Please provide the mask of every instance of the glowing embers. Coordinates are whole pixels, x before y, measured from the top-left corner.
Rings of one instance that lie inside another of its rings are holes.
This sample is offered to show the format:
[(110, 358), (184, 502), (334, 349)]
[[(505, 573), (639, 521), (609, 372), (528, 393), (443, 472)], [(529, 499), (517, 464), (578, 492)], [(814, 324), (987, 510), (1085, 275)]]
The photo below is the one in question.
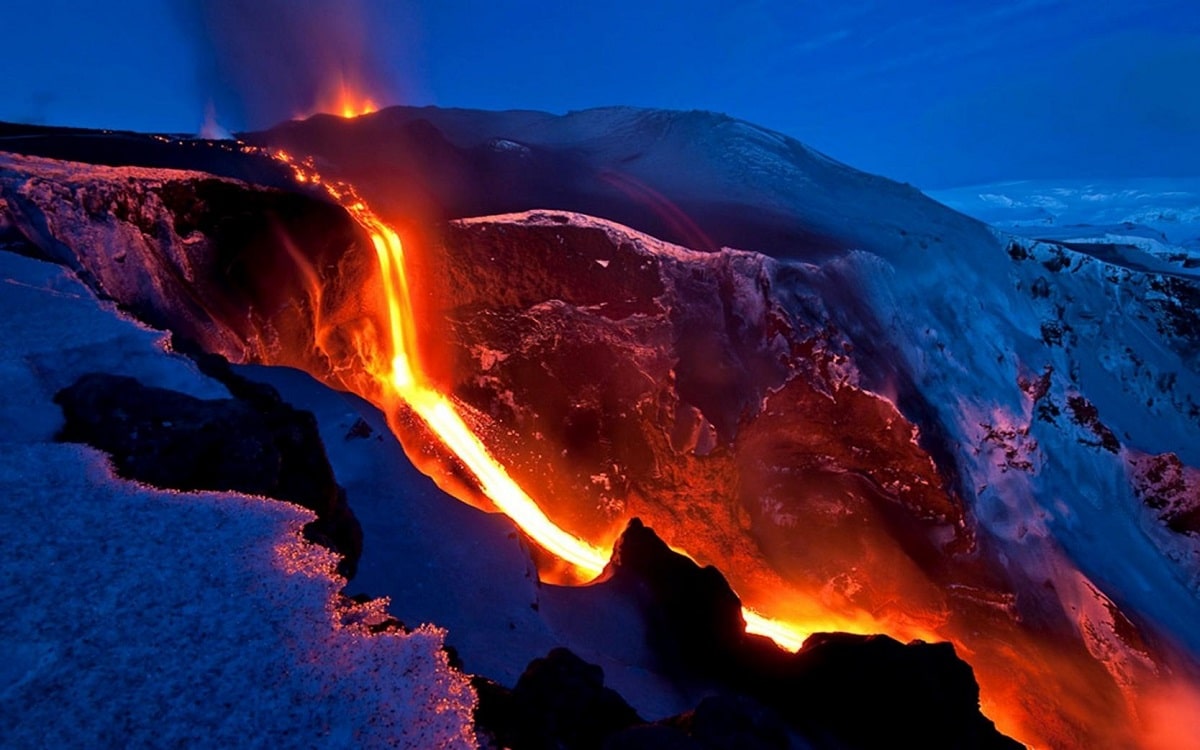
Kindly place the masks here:
[(343, 88), (337, 97), (335, 101), (318, 105), (318, 111), (327, 112), (349, 119), (376, 112), (380, 107), (371, 99), (366, 97), (358, 96)]

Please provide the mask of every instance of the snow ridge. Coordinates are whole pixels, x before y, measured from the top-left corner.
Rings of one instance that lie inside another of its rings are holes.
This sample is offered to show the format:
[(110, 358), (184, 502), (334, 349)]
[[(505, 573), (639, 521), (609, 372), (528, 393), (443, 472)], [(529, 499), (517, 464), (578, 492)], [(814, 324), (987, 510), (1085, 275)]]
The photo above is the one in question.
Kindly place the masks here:
[(100, 307), (90, 293), (60, 268), (4, 252), (0, 254), (0, 312), (9, 324), (0, 358), (0, 386), (11, 395), (0, 406), (0, 531), (6, 540), (0, 599), (8, 603), (0, 630), (0, 734), (11, 747), (155, 747), (196, 744), (247, 747), (475, 747), (471, 715), (476, 700), (465, 675), (448, 668), (441, 629), (425, 626), (410, 633), (368, 633), (369, 626), (385, 617), (384, 603), (352, 604), (338, 596), (344, 580), (334, 575), (334, 555), (301, 539), (301, 528), (314, 514), (284, 503), (230, 493), (174, 493), (115, 479), (103, 455), (86, 447), (50, 442), (62, 415), (49, 399), (61, 381), (120, 362), (124, 372), (153, 383), (178, 385), (208, 397), (220, 390), (183, 359), (165, 353), (154, 335)]

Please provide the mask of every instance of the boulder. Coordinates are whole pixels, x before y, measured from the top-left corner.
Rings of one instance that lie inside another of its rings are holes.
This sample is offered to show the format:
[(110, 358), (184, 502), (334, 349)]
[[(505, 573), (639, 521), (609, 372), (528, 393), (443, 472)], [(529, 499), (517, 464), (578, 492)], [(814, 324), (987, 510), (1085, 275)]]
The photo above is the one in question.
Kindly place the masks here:
[(566, 648), (555, 648), (545, 657), (532, 661), (511, 692), (492, 684), (477, 680), (476, 685), (479, 701), (476, 717), (478, 725), (493, 736), (501, 746), (516, 749), (571, 748), (600, 750), (604, 739), (615, 732), (643, 722), (634, 710), (614, 691), (604, 686), (603, 670), (598, 666), (585, 662)]

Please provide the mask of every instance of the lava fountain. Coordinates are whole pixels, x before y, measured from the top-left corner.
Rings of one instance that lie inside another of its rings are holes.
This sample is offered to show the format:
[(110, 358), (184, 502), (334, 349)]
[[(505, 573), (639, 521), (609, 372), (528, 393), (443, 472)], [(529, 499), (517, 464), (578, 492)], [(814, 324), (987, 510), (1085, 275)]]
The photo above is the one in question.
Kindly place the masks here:
[(315, 113), (332, 113), (343, 118), (349, 119), (372, 113), (378, 110), (379, 106), (374, 98), (360, 93), (364, 89), (350, 80), (344, 72), (333, 77), (318, 95), (315, 111), (300, 115), (295, 119), (303, 119)]

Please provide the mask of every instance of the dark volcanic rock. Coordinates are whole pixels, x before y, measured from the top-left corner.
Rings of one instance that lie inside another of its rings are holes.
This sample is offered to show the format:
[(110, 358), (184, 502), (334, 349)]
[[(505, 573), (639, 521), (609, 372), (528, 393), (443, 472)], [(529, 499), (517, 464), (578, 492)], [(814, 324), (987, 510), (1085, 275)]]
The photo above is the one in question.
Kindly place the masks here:
[(821, 748), (831, 750), (901, 747), (1011, 750), (1022, 746), (1001, 734), (979, 711), (979, 692), (971, 667), (958, 658), (951, 644), (915, 641), (906, 645), (883, 635), (816, 634), (795, 654), (788, 654), (764, 639), (745, 634), (740, 602), (718, 570), (703, 568), (670, 549), (636, 518), (619, 540), (605, 582), (637, 601), (646, 617), (654, 649), (664, 659), (658, 670), (667, 678), (707, 685), (709, 696), (687, 713), (646, 726), (615, 694), (603, 687), (602, 671), (562, 649), (532, 663), (513, 691), (480, 680), (478, 722), (501, 745), (517, 748), (604, 748), (610, 750), (656, 747), (660, 750), (703, 748), (708, 750)]
[(119, 475), (161, 487), (183, 490), (213, 490), (245, 492), (295, 503), (316, 512), (319, 517), (304, 528), (307, 537), (344, 555), (338, 571), (352, 578), (361, 550), (362, 532), (330, 467), (312, 415), (284, 404), (272, 388), (248, 383), (234, 399), (203, 400), (172, 391), (144, 386), (135, 379), (104, 374), (89, 374), (55, 396), (67, 421), (58, 438), (64, 441), (86, 443), (110, 454)]
[(952, 644), (913, 642), (906, 645), (884, 635), (864, 636), (838, 633), (813, 635), (783, 669), (776, 681), (767, 681), (768, 700), (787, 713), (797, 727), (813, 738), (836, 737), (837, 746), (864, 748), (899, 746), (931, 748), (1018, 748), (1022, 745), (1000, 734), (979, 711), (979, 694), (970, 665), (957, 658)]
[(668, 721), (697, 740), (708, 750), (783, 750), (787, 748), (808, 747), (787, 725), (777, 713), (750, 698), (740, 695), (719, 695), (704, 698), (694, 710)]
[[(952, 644), (915, 641), (906, 645), (888, 637), (841, 634), (812, 635), (796, 655), (786, 653), (764, 639), (745, 634), (739, 600), (716, 568), (703, 568), (670, 549), (636, 518), (618, 542), (609, 571), (610, 583), (633, 595), (646, 613), (654, 646), (665, 658), (663, 669), (667, 674), (706, 679), (727, 695), (673, 721), (708, 747), (755, 747), (744, 737), (755, 736), (762, 747), (789, 747), (789, 728), (821, 748), (871, 748), (897, 746), (929, 748), (1017, 748), (1021, 745), (1000, 734), (979, 709), (979, 691), (971, 667), (957, 657)], [(774, 713), (786, 718), (786, 725)]]
[(20, 242), (37, 249), (38, 254), (73, 269), (99, 296), (111, 299), (146, 323), (179, 334), (239, 362), (270, 362), (321, 372), (358, 355), (349, 340), (372, 313), (361, 301), (362, 288), (376, 268), (368, 238), (341, 207), (311, 195), (250, 185), (197, 172), (85, 165), (0, 154), (0, 242)]
[(612, 583), (635, 597), (646, 612), (651, 643), (657, 654), (675, 671), (699, 671), (707, 673), (723, 673), (735, 667), (745, 636), (745, 622), (741, 613), (741, 603), (719, 571), (711, 566), (703, 568), (672, 550), (636, 517), (630, 523), (616, 544), (609, 570)]
[(708, 750), (707, 746), (688, 736), (684, 731), (668, 725), (649, 724), (635, 726), (615, 733), (607, 738), (603, 746), (603, 750)]
[(1135, 490), (1144, 504), (1157, 514), (1158, 519), (1174, 532), (1200, 537), (1200, 471), (1192, 467), (1185, 466), (1175, 453), (1167, 453), (1155, 456), (1139, 456), (1131, 459), (1131, 467), (1135, 482)]
[(601, 667), (586, 663), (567, 649), (555, 648), (545, 657), (532, 661), (511, 692), (486, 681), (475, 680), (480, 703), (475, 717), (480, 728), (490, 733), (502, 746), (520, 750), (536, 750), (556, 748), (600, 749), (605, 738), (614, 732), (641, 723), (637, 713), (614, 691), (605, 686)]

